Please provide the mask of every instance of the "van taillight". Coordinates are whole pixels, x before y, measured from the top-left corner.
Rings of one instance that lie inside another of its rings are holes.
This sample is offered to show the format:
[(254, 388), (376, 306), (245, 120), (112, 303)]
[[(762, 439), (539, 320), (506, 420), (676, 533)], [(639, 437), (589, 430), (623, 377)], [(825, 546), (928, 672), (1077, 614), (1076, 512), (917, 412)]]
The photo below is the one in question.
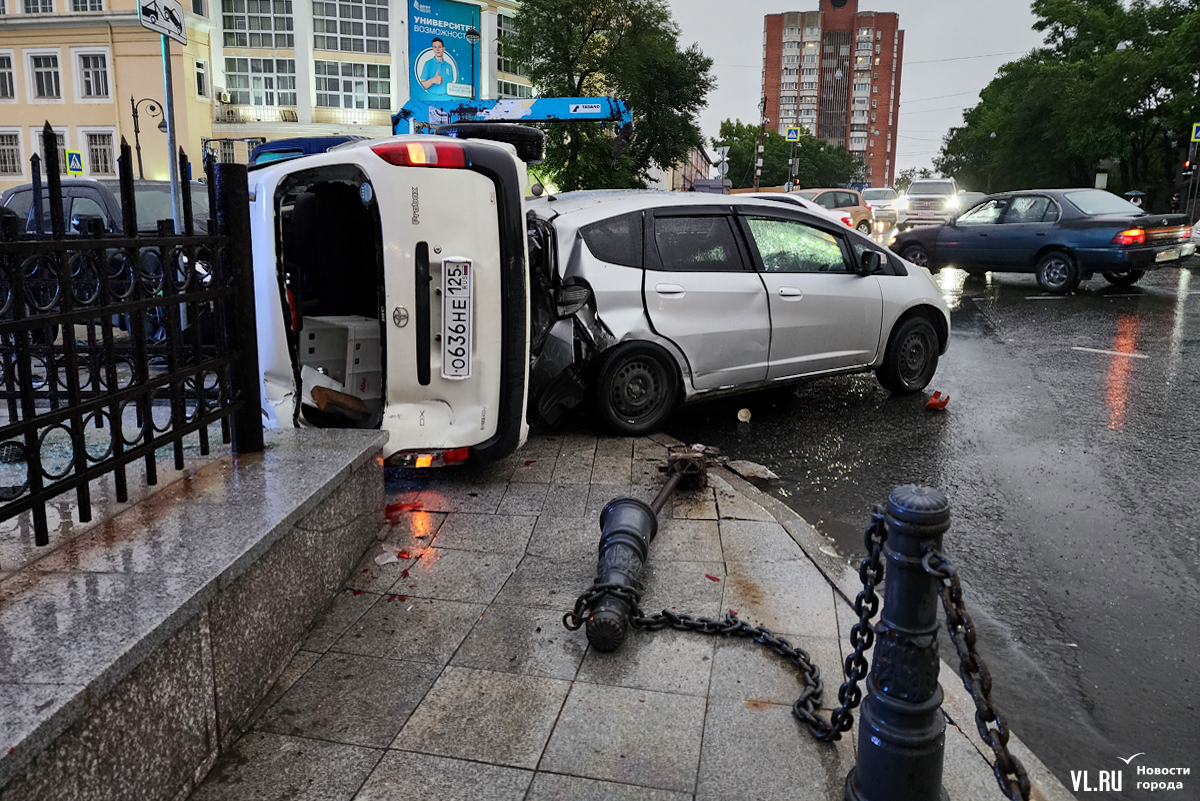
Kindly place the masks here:
[(1112, 240), (1112, 244), (1123, 245), (1145, 244), (1146, 238), (1145, 229), (1135, 228), (1123, 231), (1116, 235)]
[(392, 141), (378, 144), (370, 147), (378, 156), (389, 163), (398, 166), (417, 167), (466, 168), (465, 152), (460, 144), (453, 142), (416, 142)]

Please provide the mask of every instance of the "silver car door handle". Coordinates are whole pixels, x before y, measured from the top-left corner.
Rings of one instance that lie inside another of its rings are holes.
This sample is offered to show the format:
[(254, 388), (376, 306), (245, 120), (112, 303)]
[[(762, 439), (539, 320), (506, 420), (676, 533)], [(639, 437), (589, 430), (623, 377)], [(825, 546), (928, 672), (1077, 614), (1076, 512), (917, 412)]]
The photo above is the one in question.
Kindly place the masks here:
[(658, 294), (671, 297), (676, 296), (682, 296), (685, 294), (685, 290), (683, 286), (675, 284), (656, 284), (655, 290)]
[(779, 295), (784, 298), (791, 300), (798, 300), (802, 298), (802, 292), (799, 288), (793, 287), (785, 287), (787, 286), (779, 288)]

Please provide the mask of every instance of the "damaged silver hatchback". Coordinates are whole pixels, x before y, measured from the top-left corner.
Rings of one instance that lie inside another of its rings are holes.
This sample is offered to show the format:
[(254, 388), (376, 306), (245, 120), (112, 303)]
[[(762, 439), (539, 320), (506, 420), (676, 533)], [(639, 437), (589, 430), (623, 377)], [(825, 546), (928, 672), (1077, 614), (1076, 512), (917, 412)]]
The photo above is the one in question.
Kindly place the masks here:
[(616, 434), (635, 435), (657, 430), (681, 403), (811, 377), (873, 370), (884, 387), (898, 393), (919, 392), (930, 382), (949, 340), (949, 311), (928, 271), (904, 261), (872, 240), (829, 219), (768, 200), (722, 196), (624, 190), (571, 193), (540, 198), (526, 204), (531, 281), (531, 407), (551, 425), (568, 411), (589, 399), (602, 423)]

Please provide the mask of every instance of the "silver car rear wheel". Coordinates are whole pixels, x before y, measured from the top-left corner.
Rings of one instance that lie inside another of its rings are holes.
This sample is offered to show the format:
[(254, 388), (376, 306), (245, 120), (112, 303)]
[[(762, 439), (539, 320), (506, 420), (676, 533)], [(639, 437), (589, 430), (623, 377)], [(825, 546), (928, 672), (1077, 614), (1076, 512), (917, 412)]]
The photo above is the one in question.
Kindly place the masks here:
[(596, 410), (607, 429), (622, 435), (638, 435), (655, 431), (675, 409), (679, 395), (679, 383), (676, 369), (670, 356), (658, 346), (648, 343), (630, 343), (612, 349), (602, 357), (593, 391), (593, 398)]

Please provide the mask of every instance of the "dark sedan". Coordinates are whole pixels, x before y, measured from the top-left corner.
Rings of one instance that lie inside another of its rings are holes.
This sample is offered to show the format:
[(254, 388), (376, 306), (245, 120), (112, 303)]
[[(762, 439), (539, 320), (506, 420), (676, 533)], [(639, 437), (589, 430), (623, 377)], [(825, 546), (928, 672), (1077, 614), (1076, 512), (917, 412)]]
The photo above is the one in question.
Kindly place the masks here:
[(935, 272), (944, 267), (957, 267), (975, 275), (989, 271), (1034, 273), (1042, 289), (1055, 295), (1073, 291), (1080, 282), (1100, 272), (1112, 285), (1131, 286), (1148, 270), (1166, 266), (1177, 266), (1196, 249), (1184, 215), (1146, 214), (1144, 210), (1107, 191), (1095, 189), (1054, 189), (1006, 193), (991, 196), (942, 225), (917, 227), (898, 235), (890, 247), (902, 257)]

